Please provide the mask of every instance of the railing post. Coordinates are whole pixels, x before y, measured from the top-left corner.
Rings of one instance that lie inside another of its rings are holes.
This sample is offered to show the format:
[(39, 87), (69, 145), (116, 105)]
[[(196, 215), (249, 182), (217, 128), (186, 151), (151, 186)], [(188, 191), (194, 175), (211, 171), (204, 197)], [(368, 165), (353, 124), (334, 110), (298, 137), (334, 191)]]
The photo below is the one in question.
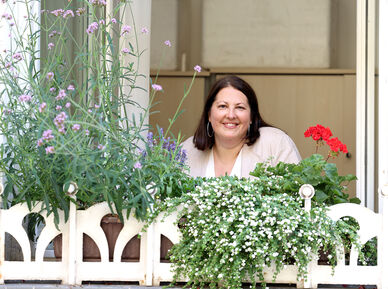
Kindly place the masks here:
[[(77, 243), (77, 215), (76, 206), (74, 202), (70, 202), (70, 206), (68, 224), (69, 228), (68, 233), (68, 248), (68, 266), (67, 268), (68, 272), (67, 277), (67, 281), (66, 281), (68, 285), (76, 285), (76, 275), (77, 265), (76, 261)], [(67, 191), (67, 194), (74, 200), (76, 199), (76, 195), (78, 188), (76, 183), (71, 182)], [(65, 244), (65, 242), (62, 243)]]
[(4, 284), (4, 280), (3, 269), (5, 258), (5, 235), (2, 222), (3, 222), (2, 215), (3, 205), (2, 207), (1, 195), (3, 194), (4, 188), (2, 183), (0, 181), (0, 284)]
[[(304, 201), (304, 208), (306, 212), (310, 212), (311, 210), (311, 200), (315, 193), (315, 190), (313, 186), (309, 184), (305, 184), (301, 186), (299, 190), (299, 194)], [(313, 288), (312, 277), (312, 271), (313, 261), (312, 261), (308, 264), (307, 269), (307, 279), (303, 279), (303, 288)]]
[[(378, 262), (381, 264), (380, 269), (380, 284), (379, 289), (388, 289), (388, 273), (387, 275), (388, 269), (388, 230), (388, 182), (379, 189), (381, 196), (380, 200), (382, 204), (381, 206), (382, 210), (381, 215), (382, 213), (382, 240), (378, 240)], [(380, 250), (382, 251), (380, 255)]]
[(155, 284), (153, 284), (154, 274), (154, 252), (155, 232), (155, 226), (154, 222), (148, 226), (146, 237), (147, 238), (146, 247), (146, 276), (145, 285), (147, 286), (151, 286)]

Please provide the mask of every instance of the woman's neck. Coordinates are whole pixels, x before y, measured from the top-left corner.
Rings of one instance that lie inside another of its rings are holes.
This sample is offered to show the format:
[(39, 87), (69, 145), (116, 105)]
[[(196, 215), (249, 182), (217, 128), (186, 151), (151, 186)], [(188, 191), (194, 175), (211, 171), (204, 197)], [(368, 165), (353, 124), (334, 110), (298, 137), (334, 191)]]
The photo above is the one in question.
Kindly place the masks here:
[(216, 177), (221, 176), (230, 175), (236, 160), (244, 143), (242, 141), (239, 145), (231, 147), (227, 147), (220, 145), (216, 145), (216, 143), (213, 147), (214, 167), (215, 171), (215, 175)]

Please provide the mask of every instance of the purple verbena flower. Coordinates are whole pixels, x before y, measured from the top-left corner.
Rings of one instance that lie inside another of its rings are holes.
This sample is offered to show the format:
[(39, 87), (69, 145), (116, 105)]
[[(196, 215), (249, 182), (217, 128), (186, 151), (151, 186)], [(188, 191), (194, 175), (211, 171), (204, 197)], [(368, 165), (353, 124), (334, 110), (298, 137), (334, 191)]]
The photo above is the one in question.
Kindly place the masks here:
[(101, 144), (98, 144), (97, 148), (100, 150), (106, 149), (104, 148), (106, 147)]
[(11, 57), (17, 61), (21, 61), (23, 58), (21, 53), (16, 53)]
[(50, 32), (48, 36), (49, 36), (49, 38), (55, 37), (55, 36), (60, 34), (60, 32), (55, 31), (57, 30), (52, 30), (54, 31)]
[(72, 126), (72, 130), (75, 131), (79, 131), (81, 127), (80, 124), (75, 124)]
[(56, 100), (63, 100), (66, 96), (67, 95), (64, 89), (60, 89), (57, 96), (56, 95)]
[(71, 107), (71, 103), (69, 102), (68, 101), (65, 105), (66, 108), (70, 108)]
[(3, 15), (2, 13), (2, 18), (4, 18), (8, 20), (11, 20), (12, 19), (12, 15), (8, 14), (9, 13), (4, 13)]
[(134, 169), (141, 169), (142, 167), (142, 165), (139, 161), (134, 164)]
[(62, 106), (61, 105), (57, 105), (56, 108), (57, 112), (58, 111), (62, 109)]
[(38, 147), (42, 146), (44, 142), (43, 143), (43, 139), (39, 139), (37, 142), (37, 145)]
[(75, 89), (74, 85), (70, 84), (67, 88), (67, 90), (72, 91), (76, 90)]
[(132, 29), (131, 26), (127, 25), (123, 25), (121, 35), (123, 35), (128, 34), (131, 30)]
[(84, 8), (80, 8), (76, 9), (76, 15), (79, 16), (80, 16), (86, 12), (86, 9)]
[(89, 0), (89, 3), (93, 4), (91, 5), (100, 6), (106, 6), (107, 4), (105, 0)]
[(44, 102), (40, 104), (39, 107), (39, 112), (42, 113), (45, 109), (47, 106), (46, 102)]
[(161, 91), (163, 89), (161, 85), (156, 84), (152, 84), (152, 89), (156, 91)]
[(146, 27), (142, 27), (141, 29), (141, 33), (146, 34), (150, 33), (149, 32), (148, 28)]
[(194, 68), (194, 70), (198, 72), (199, 73), (200, 73), (202, 68), (200, 67), (202, 66), (196, 65)]
[(54, 137), (52, 134), (52, 130), (50, 128), (49, 130), (45, 130), (42, 135), (42, 139), (46, 141), (49, 141), (55, 138)]
[(131, 53), (129, 52), (131, 51), (127, 48), (123, 48), (121, 52), (125, 54)]
[(63, 18), (65, 18), (65, 19), (69, 17), (74, 17), (74, 12), (71, 10), (66, 10), (63, 14)]
[(49, 146), (45, 148), (46, 154), (52, 154), (56, 151), (54, 151), (54, 147), (53, 146)]
[(96, 22), (94, 22), (90, 24), (86, 30), (86, 31), (89, 35), (91, 34), (98, 29), (98, 23)]
[(54, 73), (52, 72), (48, 72), (46, 76), (46, 79), (50, 81), (53, 80), (54, 76)]
[(20, 95), (18, 99), (19, 99), (19, 101), (23, 102), (27, 102), (31, 101), (32, 97), (30, 95), (24, 94), (22, 95)]
[(48, 50), (52, 50), (53, 47), (54, 49), (55, 44), (51, 42), (48, 44)]
[(54, 125), (55, 124), (57, 128), (60, 133), (65, 133), (65, 128), (64, 123), (65, 121), (68, 117), (66, 113), (65, 112), (61, 112), (55, 117), (54, 121)]
[(52, 14), (58, 17), (58, 16), (62, 16), (64, 12), (64, 10), (62, 9), (58, 9), (51, 11), (51, 15)]
[(166, 46), (171, 47), (172, 45), (170, 41), (171, 40), (166, 40), (164, 43)]
[(111, 21), (111, 23), (116, 24), (117, 22), (118, 21), (114, 18), (112, 18)]
[(84, 132), (86, 136), (89, 136), (90, 135), (90, 131), (87, 129), (85, 129)]

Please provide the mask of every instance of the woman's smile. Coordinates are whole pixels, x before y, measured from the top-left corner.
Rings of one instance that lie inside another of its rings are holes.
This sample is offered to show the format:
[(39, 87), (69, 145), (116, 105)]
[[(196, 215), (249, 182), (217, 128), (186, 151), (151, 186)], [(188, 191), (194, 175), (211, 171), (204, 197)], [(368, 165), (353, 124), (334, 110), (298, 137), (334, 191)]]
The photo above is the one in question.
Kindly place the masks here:
[(214, 132), (216, 144), (216, 146), (218, 141), (220, 145), (228, 143), (239, 145), (245, 138), (247, 134), (247, 131), (251, 121), (251, 112), (247, 98), (242, 92), (232, 87), (226, 87), (219, 91), (209, 113), (209, 121), (211, 124)]

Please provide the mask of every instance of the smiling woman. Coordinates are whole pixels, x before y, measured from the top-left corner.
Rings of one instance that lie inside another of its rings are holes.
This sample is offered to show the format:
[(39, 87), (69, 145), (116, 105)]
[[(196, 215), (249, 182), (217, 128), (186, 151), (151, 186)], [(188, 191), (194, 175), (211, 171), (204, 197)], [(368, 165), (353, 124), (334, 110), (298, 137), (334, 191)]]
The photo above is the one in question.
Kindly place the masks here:
[(275, 165), (279, 162), (296, 163), (302, 159), (293, 141), (282, 131), (267, 124), (260, 116), (256, 94), (249, 84), (237, 76), (228, 76), (217, 81), (211, 89), (207, 98), (200, 121), (194, 136), (185, 141), (183, 145), (187, 152), (191, 176), (212, 177), (216, 176), (233, 175), (240, 177), (249, 177), (249, 173), (255, 168), (256, 164), (268, 161), (271, 165)]

